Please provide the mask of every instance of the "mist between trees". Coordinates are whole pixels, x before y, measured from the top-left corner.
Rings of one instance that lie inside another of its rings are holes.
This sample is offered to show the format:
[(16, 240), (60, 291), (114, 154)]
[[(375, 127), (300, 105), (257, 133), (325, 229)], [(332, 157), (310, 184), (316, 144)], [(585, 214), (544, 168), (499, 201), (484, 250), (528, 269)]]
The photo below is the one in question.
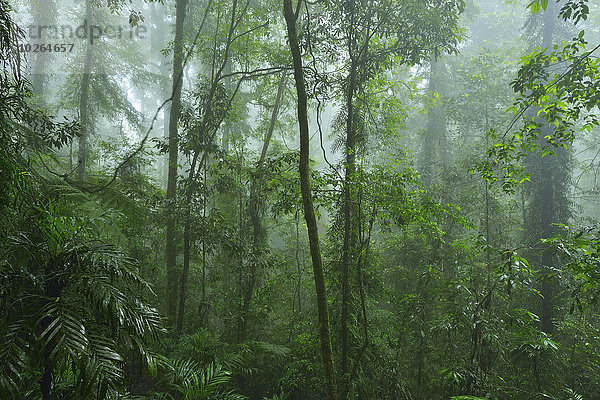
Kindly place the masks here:
[(0, 0), (0, 302), (0, 399), (420, 399), (597, 399), (600, 392), (600, 256), (599, 199), (600, 5), (588, 0), (366, 0), (192, 0), (136, 1)]

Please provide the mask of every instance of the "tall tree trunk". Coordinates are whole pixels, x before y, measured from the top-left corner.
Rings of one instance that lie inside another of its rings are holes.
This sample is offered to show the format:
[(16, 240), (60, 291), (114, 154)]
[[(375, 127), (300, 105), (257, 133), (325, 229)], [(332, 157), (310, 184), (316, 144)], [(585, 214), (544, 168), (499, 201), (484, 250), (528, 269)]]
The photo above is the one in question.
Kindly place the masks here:
[[(542, 204), (539, 205), (543, 208), (540, 234), (542, 233), (540, 239), (547, 238), (553, 235), (554, 231), (554, 223), (558, 222), (556, 218), (554, 203), (557, 189), (553, 173), (558, 161), (555, 157), (541, 157), (540, 162), (542, 168), (541, 183), (541, 196)], [(549, 279), (543, 279), (541, 288), (542, 302), (541, 324), (543, 332), (550, 333), (554, 333), (553, 286)], [(554, 2), (549, 1), (544, 16), (543, 47), (550, 49), (553, 43), (553, 34), (555, 23), (555, 7)], [(545, 272), (549, 273), (553, 263), (553, 255), (548, 251), (544, 251), (542, 258), (542, 264)], [(545, 136), (553, 134), (553, 128), (549, 126), (543, 126), (541, 135), (542, 141)]]
[[(207, 161), (208, 151), (202, 152), (202, 156), (199, 160), (200, 150), (196, 149), (194, 152), (187, 180), (187, 187), (185, 203), (184, 226), (183, 266), (179, 298), (179, 310), (177, 318), (176, 330), (177, 336), (181, 333), (183, 322), (186, 289), (190, 266), (191, 236), (191, 214), (192, 198), (197, 186), (196, 178), (197, 168), (201, 170)], [(213, 141), (218, 131), (218, 126), (223, 122), (222, 118), (215, 126), (211, 132), (207, 131), (209, 125), (208, 118), (213, 118), (213, 112), (212, 107), (214, 98), (219, 82), (221, 76), (228, 63), (228, 56), (236, 23), (235, 21), (237, 0), (234, 0), (232, 7), (232, 16), (222, 64), (213, 77), (209, 93), (204, 103), (204, 113), (201, 117), (200, 129), (201, 135), (210, 135), (209, 143)], [(234, 97), (237, 92), (240, 83), (239, 83), (230, 99), (227, 111), (228, 112)], [(202, 23), (198, 29), (201, 31), (204, 25), (209, 8), (207, 8)], [(183, 67), (179, 68), (183, 73)], [(181, 85), (179, 85), (179, 91), (181, 91)], [(213, 123), (218, 121), (210, 121)]]
[[(33, 67), (31, 83), (33, 91), (36, 95), (36, 99), (39, 105), (46, 106), (45, 93), (48, 62), (52, 56), (52, 52), (41, 53), (32, 53), (33, 57)], [(56, 6), (53, 0), (46, 0), (42, 1), (34, 0), (30, 1), (31, 14), (33, 17), (33, 26), (38, 27), (55, 25), (56, 21)], [(45, 38), (38, 38), (41, 43)]]
[[(156, 28), (152, 30), (151, 44), (152, 48), (152, 54), (159, 54), (159, 62), (157, 65), (159, 72), (159, 76), (162, 78), (158, 90), (160, 94), (160, 99), (169, 98), (171, 89), (168, 82), (169, 70), (169, 59), (161, 52), (167, 47), (166, 34), (166, 24), (164, 18), (166, 11), (164, 5), (159, 8), (155, 2), (151, 2), (150, 6), (152, 21)], [(160, 174), (160, 184), (166, 186), (168, 179), (168, 174), (169, 154), (161, 156), (158, 167), (162, 171)], [(168, 141), (169, 135), (169, 124), (170, 116), (169, 107), (163, 107), (163, 138)]]
[(298, 3), (298, 9), (295, 13), (292, 7), (291, 0), (284, 0), (284, 11), (291, 54), (293, 59), (294, 73), (298, 99), (297, 111), (300, 135), (300, 156), (299, 169), (303, 207), (307, 226), (316, 292), (318, 312), (321, 354), (324, 368), (327, 399), (332, 400), (337, 399), (337, 392), (334, 367), (332, 355), (330, 332), (325, 283), (319, 241), (318, 228), (313, 206), (309, 175), (309, 154), (310, 146), (307, 104), (307, 99), (301, 55), (296, 30), (296, 19), (301, 7), (301, 2)]
[[(490, 207), (489, 186), (489, 182), (486, 180), (484, 180), (485, 188), (485, 221), (486, 243), (486, 256), (487, 272), (487, 276), (486, 285), (489, 290), (491, 283), (491, 274), (492, 270), (491, 261), (491, 245), (492, 247), (490, 228)], [(489, 148), (489, 136), (488, 138), (489, 122), (488, 107), (486, 103), (485, 110), (485, 143), (486, 149)]]
[[(202, 236), (202, 261), (201, 284), (201, 296), (199, 313), (199, 317), (201, 326), (205, 327), (207, 323), (208, 309), (206, 302), (206, 267), (207, 261), (206, 236), (206, 232)], [(206, 221), (207, 211), (207, 198), (206, 193), (203, 197), (202, 207), (203, 205), (203, 221)], [(207, 173), (206, 162), (203, 166), (203, 179), (206, 183), (207, 177)]]
[(167, 321), (169, 326), (174, 326), (177, 308), (177, 284), (178, 277), (176, 265), (176, 244), (175, 235), (176, 194), (178, 165), (178, 125), (181, 108), (181, 87), (183, 75), (183, 62), (184, 54), (183, 29), (187, 4), (187, 0), (177, 0), (176, 5), (175, 39), (174, 44), (173, 67), (173, 83), (171, 107), (169, 118), (169, 158), (166, 203), (166, 261), (167, 285), (166, 289), (167, 307)]
[[(444, 112), (440, 104), (434, 104), (427, 112), (427, 123), (426, 128), (423, 134), (421, 151), (419, 159), (419, 169), (425, 186), (427, 187), (439, 182), (439, 171), (445, 164), (447, 160), (446, 137), (446, 129), (444, 119)], [(433, 96), (438, 95), (441, 90), (440, 73), (440, 64), (435, 55), (432, 55), (430, 59), (430, 69), (428, 86), (429, 96)]]
[(353, 59), (348, 79), (349, 83), (346, 101), (347, 114), (346, 129), (346, 159), (344, 189), (343, 218), (344, 233), (342, 253), (341, 274), (342, 301), (341, 308), (341, 375), (344, 376), (348, 371), (348, 351), (349, 347), (348, 328), (348, 321), (350, 301), (350, 278), (351, 250), (355, 247), (354, 232), (352, 225), (352, 180), (356, 171), (356, 139), (354, 127), (354, 95), (356, 83), (356, 60)]
[(420, 315), (419, 325), (416, 333), (419, 338), (419, 343), (416, 349), (415, 357), (417, 372), (415, 379), (416, 381), (416, 400), (423, 400), (427, 392), (427, 388), (424, 384), (424, 380), (426, 373), (425, 367), (426, 365), (427, 341), (427, 332), (430, 313), (427, 305), (430, 301), (429, 292), (430, 273), (426, 273), (425, 276), (421, 276), (417, 284), (417, 292), (421, 297), (421, 302), (426, 305), (421, 308)]
[[(257, 164), (257, 178), (252, 180), (249, 199), (249, 213), (252, 226), (253, 244), (253, 251), (260, 254), (261, 245), (264, 238), (264, 233), (261, 221), (260, 212), (262, 206), (262, 202), (259, 194), (262, 183), (262, 168), (275, 126), (278, 115), (285, 86), (286, 76), (284, 71), (280, 79), (273, 109), (268, 130), (265, 136), (259, 160)], [(240, 315), (240, 330), (239, 339), (241, 343), (247, 339), (248, 315), (256, 281), (257, 265), (256, 258), (250, 261), (250, 268)]]
[[(81, 126), (81, 130), (79, 138), (78, 153), (78, 167), (77, 175), (79, 180), (84, 180), (86, 171), (88, 155), (88, 137), (91, 130), (90, 124), (89, 107), (90, 78), (92, 51), (92, 47), (88, 41), (86, 41), (86, 48), (84, 64), (84, 69), (81, 82), (79, 97), (79, 115)], [(86, 0), (86, 18), (89, 24), (93, 22), (90, 0)]]
[[(554, 137), (554, 128), (544, 123), (541, 128), (537, 143), (538, 147), (533, 155), (527, 160), (531, 176), (530, 191), (530, 202), (526, 216), (526, 229), (527, 235), (537, 248), (532, 256), (537, 258), (544, 276), (550, 272), (554, 261), (551, 253), (544, 246), (539, 244), (539, 240), (553, 236), (555, 232), (554, 224), (567, 221), (560, 221), (556, 201), (559, 195), (560, 169), (567, 166), (560, 166), (562, 155), (564, 149), (557, 149), (554, 156), (550, 155), (543, 156), (543, 147), (548, 146), (545, 137)], [(541, 295), (541, 330), (547, 333), (554, 332), (553, 286), (549, 279), (544, 277), (541, 283), (540, 291)], [(555, 17), (554, 2), (550, 1), (544, 13), (543, 20), (543, 48), (551, 48), (553, 41), (553, 34), (555, 23)], [(534, 108), (531, 113), (538, 114), (540, 108)]]
[(192, 198), (195, 187), (195, 173), (197, 158), (197, 153), (194, 157), (189, 173), (188, 182), (188, 186), (186, 196), (185, 205), (183, 245), (183, 268), (181, 277), (181, 281), (179, 297), (179, 304), (177, 316), (176, 331), (178, 336), (180, 335), (183, 327), (183, 319), (185, 308), (185, 298), (190, 265), (191, 237), (190, 227), (191, 219), (191, 206)]
[[(222, 132), (222, 143), (221, 143), (223, 151), (226, 155), (229, 151), (231, 132), (231, 125), (228, 123), (226, 123)], [(227, 91), (230, 91), (232, 88), (232, 77), (228, 76), (225, 80), (225, 86)], [(231, 74), (231, 63), (227, 62), (225, 66), (224, 74), (228, 75)]]

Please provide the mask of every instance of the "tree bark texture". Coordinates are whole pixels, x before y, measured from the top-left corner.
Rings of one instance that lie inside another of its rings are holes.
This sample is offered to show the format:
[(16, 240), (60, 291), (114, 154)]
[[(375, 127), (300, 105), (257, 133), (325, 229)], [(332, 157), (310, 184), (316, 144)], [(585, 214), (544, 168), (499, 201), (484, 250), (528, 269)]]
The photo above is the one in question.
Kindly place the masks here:
[(175, 39), (174, 44), (173, 67), (173, 83), (171, 107), (169, 118), (169, 138), (168, 142), (169, 150), (168, 176), (167, 180), (166, 211), (167, 220), (166, 225), (166, 263), (167, 285), (166, 291), (167, 305), (167, 322), (169, 326), (173, 326), (176, 318), (178, 276), (176, 262), (176, 231), (175, 227), (176, 211), (176, 197), (178, 162), (178, 125), (181, 108), (181, 88), (182, 84), (184, 51), (183, 40), (183, 30), (187, 4), (186, 0), (177, 0), (176, 5)]
[(284, 0), (284, 16), (286, 21), (289, 44), (293, 61), (294, 75), (298, 98), (297, 110), (300, 135), (300, 154), (299, 169), (303, 207), (307, 226), (316, 292), (318, 311), (319, 329), (321, 353), (324, 369), (327, 400), (337, 400), (337, 391), (331, 345), (329, 321), (323, 266), (320, 249), (316, 217), (314, 211), (309, 176), (309, 127), (308, 122), (307, 99), (301, 55), (296, 30), (297, 13), (301, 7), (299, 3), (296, 14), (293, 10), (291, 0)]

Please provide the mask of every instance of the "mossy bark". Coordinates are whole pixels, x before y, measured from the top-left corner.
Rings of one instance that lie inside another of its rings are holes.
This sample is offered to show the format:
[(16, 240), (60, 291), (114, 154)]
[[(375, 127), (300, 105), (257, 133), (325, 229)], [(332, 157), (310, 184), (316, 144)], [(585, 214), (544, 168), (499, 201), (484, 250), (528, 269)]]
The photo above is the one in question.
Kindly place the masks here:
[(297, 13), (301, 6), (299, 2), (297, 12), (293, 11), (291, 0), (284, 0), (284, 11), (290, 48), (293, 60), (294, 75), (298, 99), (297, 110), (300, 135), (300, 155), (299, 170), (303, 205), (309, 240), (310, 250), (312, 260), (317, 299), (321, 353), (324, 368), (327, 400), (337, 400), (337, 392), (332, 354), (326, 293), (322, 260), (320, 250), (317, 224), (313, 206), (309, 175), (309, 131), (307, 105), (307, 99), (301, 55), (296, 30)]
[(168, 142), (169, 152), (166, 204), (167, 215), (166, 230), (166, 263), (167, 285), (166, 291), (167, 305), (167, 318), (169, 326), (174, 326), (177, 308), (177, 285), (178, 277), (176, 263), (175, 215), (178, 162), (178, 124), (181, 108), (181, 88), (182, 84), (184, 51), (183, 40), (183, 30), (187, 4), (187, 0), (177, 0), (176, 7), (175, 37), (173, 63), (173, 80), (171, 108), (169, 118), (169, 138)]

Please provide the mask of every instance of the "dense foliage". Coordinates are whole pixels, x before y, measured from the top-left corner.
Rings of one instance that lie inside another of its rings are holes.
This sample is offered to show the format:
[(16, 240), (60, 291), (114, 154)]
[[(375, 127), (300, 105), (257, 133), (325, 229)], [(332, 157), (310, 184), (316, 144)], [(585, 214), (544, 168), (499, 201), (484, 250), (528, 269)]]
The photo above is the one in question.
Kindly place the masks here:
[[(89, 1), (84, 2), (0, 0), (0, 398), (5, 399), (495, 399), (597, 399), (600, 388), (600, 234), (598, 205), (600, 70), (600, 6), (587, 0), (494, 1), (490, 0), (287, 0)], [(73, 41), (72, 51), (61, 50), (66, 41)]]

